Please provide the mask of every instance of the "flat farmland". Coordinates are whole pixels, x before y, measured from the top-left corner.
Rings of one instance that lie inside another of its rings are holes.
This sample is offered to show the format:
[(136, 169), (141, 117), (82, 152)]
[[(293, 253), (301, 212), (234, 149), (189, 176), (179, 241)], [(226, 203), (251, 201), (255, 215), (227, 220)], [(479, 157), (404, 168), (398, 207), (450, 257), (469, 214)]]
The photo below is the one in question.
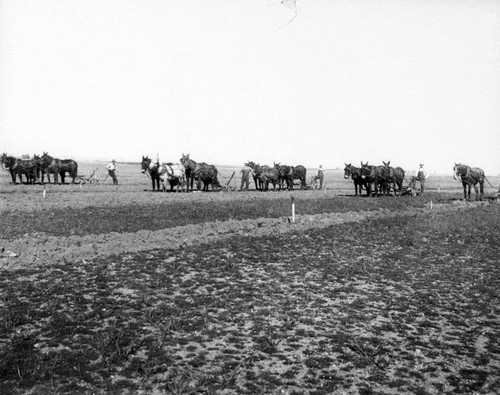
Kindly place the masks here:
[[(139, 164), (118, 163), (118, 187), (105, 180), (104, 163), (80, 163), (79, 175), (90, 175), (96, 167), (99, 184), (67, 185), (11, 185), (8, 173), (0, 172), (0, 393), (31, 393), (302, 394), (497, 393), (500, 389), (500, 205), (492, 198), (480, 203), (462, 201), (462, 185), (451, 176), (430, 175), (425, 196), (356, 198), (351, 180), (344, 180), (341, 170), (328, 170), (325, 190), (245, 192), (152, 193), (150, 180), (140, 172)], [(228, 185), (239, 189), (239, 168), (220, 167), (220, 184), (226, 185), (234, 171), (237, 178)], [(486, 184), (486, 197), (495, 197), (497, 189)], [(491, 176), (488, 180), (497, 187), (500, 178)], [(295, 222), (292, 218), (292, 196), (295, 204)]]

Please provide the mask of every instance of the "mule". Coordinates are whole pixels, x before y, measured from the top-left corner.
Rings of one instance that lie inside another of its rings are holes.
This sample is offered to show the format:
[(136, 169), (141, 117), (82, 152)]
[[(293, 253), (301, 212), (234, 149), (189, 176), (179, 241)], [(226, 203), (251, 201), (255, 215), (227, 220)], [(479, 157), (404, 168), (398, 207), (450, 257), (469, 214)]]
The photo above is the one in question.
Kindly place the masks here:
[(160, 165), (159, 170), (158, 168), (159, 177), (162, 183), (163, 191), (166, 191), (166, 183), (168, 182), (170, 185), (170, 190), (172, 193), (174, 185), (176, 188), (176, 192), (179, 192), (179, 186), (183, 192), (186, 184), (185, 177), (185, 170), (183, 165), (178, 163), (173, 163), (169, 162)]
[(37, 173), (37, 177), (41, 182), (41, 184), (45, 184), (45, 176), (47, 176), (48, 183), (50, 183), (50, 174), (47, 169), (42, 167), (42, 161), (40, 156), (35, 154), (33, 158), (33, 160), (37, 161), (38, 165)]
[[(470, 200), (471, 190), (471, 186), (474, 186), (476, 200), (482, 200), (484, 193), (484, 187), (485, 175), (484, 171), (480, 168), (476, 167), (472, 168), (470, 166), (458, 163), (460, 164), (455, 164), (453, 169), (454, 173), (454, 179), (458, 180), (459, 179), (461, 180), (463, 187), (464, 200)], [(477, 185), (477, 184), (479, 184), (479, 189)]]
[(12, 183), (17, 184), (16, 179), (18, 175), (20, 183), (24, 182), (23, 181), (22, 178), (22, 174), (14, 171), (13, 168), (17, 162), (17, 158), (7, 155), (7, 153), (3, 153), (0, 159), (3, 168), (9, 171), (10, 175), (11, 175)]
[(280, 190), (282, 185), (283, 181), (285, 181), (288, 190), (293, 190), (293, 187), (295, 180), (299, 180), (300, 188), (305, 190), (307, 187), (307, 171), (305, 167), (301, 165), (294, 166), (284, 165), (279, 164), (275, 164), (275, 168), (278, 169), (280, 182)]
[(77, 162), (72, 159), (62, 159), (54, 158), (46, 152), (44, 152), (40, 160), (40, 168), (48, 174), (54, 174), (54, 183), (59, 184), (59, 176), (61, 179), (61, 183), (65, 185), (65, 173), (67, 172), (72, 180), (73, 185), (77, 177), (78, 167)]
[(362, 174), (365, 178), (366, 182), (370, 184), (370, 191), (372, 196), (378, 196), (383, 195), (387, 193), (387, 178), (383, 166), (378, 166), (368, 165), (368, 162), (364, 164), (361, 161), (361, 170)]
[[(362, 173), (362, 169), (345, 163), (344, 174), (345, 179), (351, 178), (353, 180), (355, 189), (355, 196), (361, 196), (363, 187), (364, 187), (367, 192), (367, 196), (370, 196), (370, 189), (369, 184), (366, 180)], [(359, 188), (359, 194), (357, 193)]]
[(21, 174), (25, 174), (27, 183), (35, 184), (35, 182), (39, 180), (38, 175), (40, 172), (40, 160), (36, 158), (30, 159), (17, 159), (17, 160), (12, 168), (13, 171), (18, 174), (21, 179)]
[(198, 189), (202, 189), (204, 191), (208, 191), (208, 188), (211, 184), (212, 190), (222, 188), (219, 182), (217, 177), (219, 173), (217, 169), (214, 165), (210, 165), (204, 162), (199, 162), (194, 172), (194, 178), (197, 182)]
[[(394, 168), (390, 166), (390, 161), (387, 162), (383, 161), (384, 169), (384, 174), (386, 178), (387, 184), (387, 192), (391, 191), (390, 190), (390, 185), (392, 184), (394, 195), (401, 195), (403, 188), (403, 184), (405, 172), (401, 167), (396, 167)], [(396, 189), (397, 186), (397, 191)]]
[(184, 166), (185, 170), (186, 187), (186, 191), (189, 192), (189, 190), (193, 191), (193, 186), (195, 179), (195, 173), (197, 166), (197, 162), (193, 161), (195, 160), (190, 159), (190, 155), (189, 153), (185, 155), (183, 152), (181, 159), (180, 157), (180, 163)]
[(141, 167), (141, 173), (148, 175), (152, 182), (152, 190), (160, 191), (160, 180), (159, 167), (159, 163), (153, 163), (152, 159), (147, 156), (142, 156)]
[(263, 188), (263, 185), (259, 175), (262, 173), (262, 166), (259, 165), (252, 161), (247, 162), (243, 165), (250, 167), (252, 170), (252, 176), (254, 181), (255, 187), (256, 190), (260, 190), (260, 192)]
[(263, 186), (261, 191), (265, 191), (269, 190), (269, 184), (272, 183), (273, 185), (273, 190), (277, 189), (276, 188), (276, 184), (279, 183), (279, 171), (276, 166), (272, 167), (270, 167), (266, 165), (264, 165), (263, 167), (262, 165), (262, 170), (259, 176), (260, 181), (261, 180)]

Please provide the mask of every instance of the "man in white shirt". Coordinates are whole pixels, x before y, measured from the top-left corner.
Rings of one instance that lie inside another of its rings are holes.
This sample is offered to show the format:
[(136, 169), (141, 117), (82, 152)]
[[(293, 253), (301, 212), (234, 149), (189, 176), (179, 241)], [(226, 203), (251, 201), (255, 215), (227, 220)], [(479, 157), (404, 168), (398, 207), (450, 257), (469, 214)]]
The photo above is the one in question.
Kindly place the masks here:
[(116, 170), (117, 168), (115, 160), (113, 159), (106, 167), (108, 171), (108, 175), (112, 178), (113, 182), (113, 185), (118, 185), (118, 181), (116, 175)]

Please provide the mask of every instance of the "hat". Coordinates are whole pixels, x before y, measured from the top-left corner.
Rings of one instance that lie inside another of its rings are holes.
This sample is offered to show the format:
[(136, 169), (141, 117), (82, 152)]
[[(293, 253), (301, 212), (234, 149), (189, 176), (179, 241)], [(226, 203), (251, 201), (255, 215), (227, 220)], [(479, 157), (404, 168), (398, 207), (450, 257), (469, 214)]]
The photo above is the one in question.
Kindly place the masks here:
[(422, 167), (425, 165), (423, 164), (418, 165), (421, 167)]

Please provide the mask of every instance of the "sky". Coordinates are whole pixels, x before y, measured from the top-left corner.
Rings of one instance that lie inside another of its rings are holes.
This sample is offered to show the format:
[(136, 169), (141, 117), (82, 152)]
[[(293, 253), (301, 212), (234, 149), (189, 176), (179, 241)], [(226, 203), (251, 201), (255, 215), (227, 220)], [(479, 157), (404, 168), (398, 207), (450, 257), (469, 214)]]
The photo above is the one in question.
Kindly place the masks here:
[(382, 164), (382, 160), (411, 171), (423, 162), (430, 173), (451, 173), (455, 161), (483, 168), (489, 175), (500, 175), (500, 0), (298, 0), (152, 0), (0, 0), (0, 151), (15, 155), (48, 153), (61, 159), (139, 161), (143, 155), (159, 156), (161, 161), (177, 162), (184, 152), (194, 160), (223, 165), (240, 165), (251, 160), (263, 164), (279, 163), (312, 167), (343, 168), (345, 163)]

